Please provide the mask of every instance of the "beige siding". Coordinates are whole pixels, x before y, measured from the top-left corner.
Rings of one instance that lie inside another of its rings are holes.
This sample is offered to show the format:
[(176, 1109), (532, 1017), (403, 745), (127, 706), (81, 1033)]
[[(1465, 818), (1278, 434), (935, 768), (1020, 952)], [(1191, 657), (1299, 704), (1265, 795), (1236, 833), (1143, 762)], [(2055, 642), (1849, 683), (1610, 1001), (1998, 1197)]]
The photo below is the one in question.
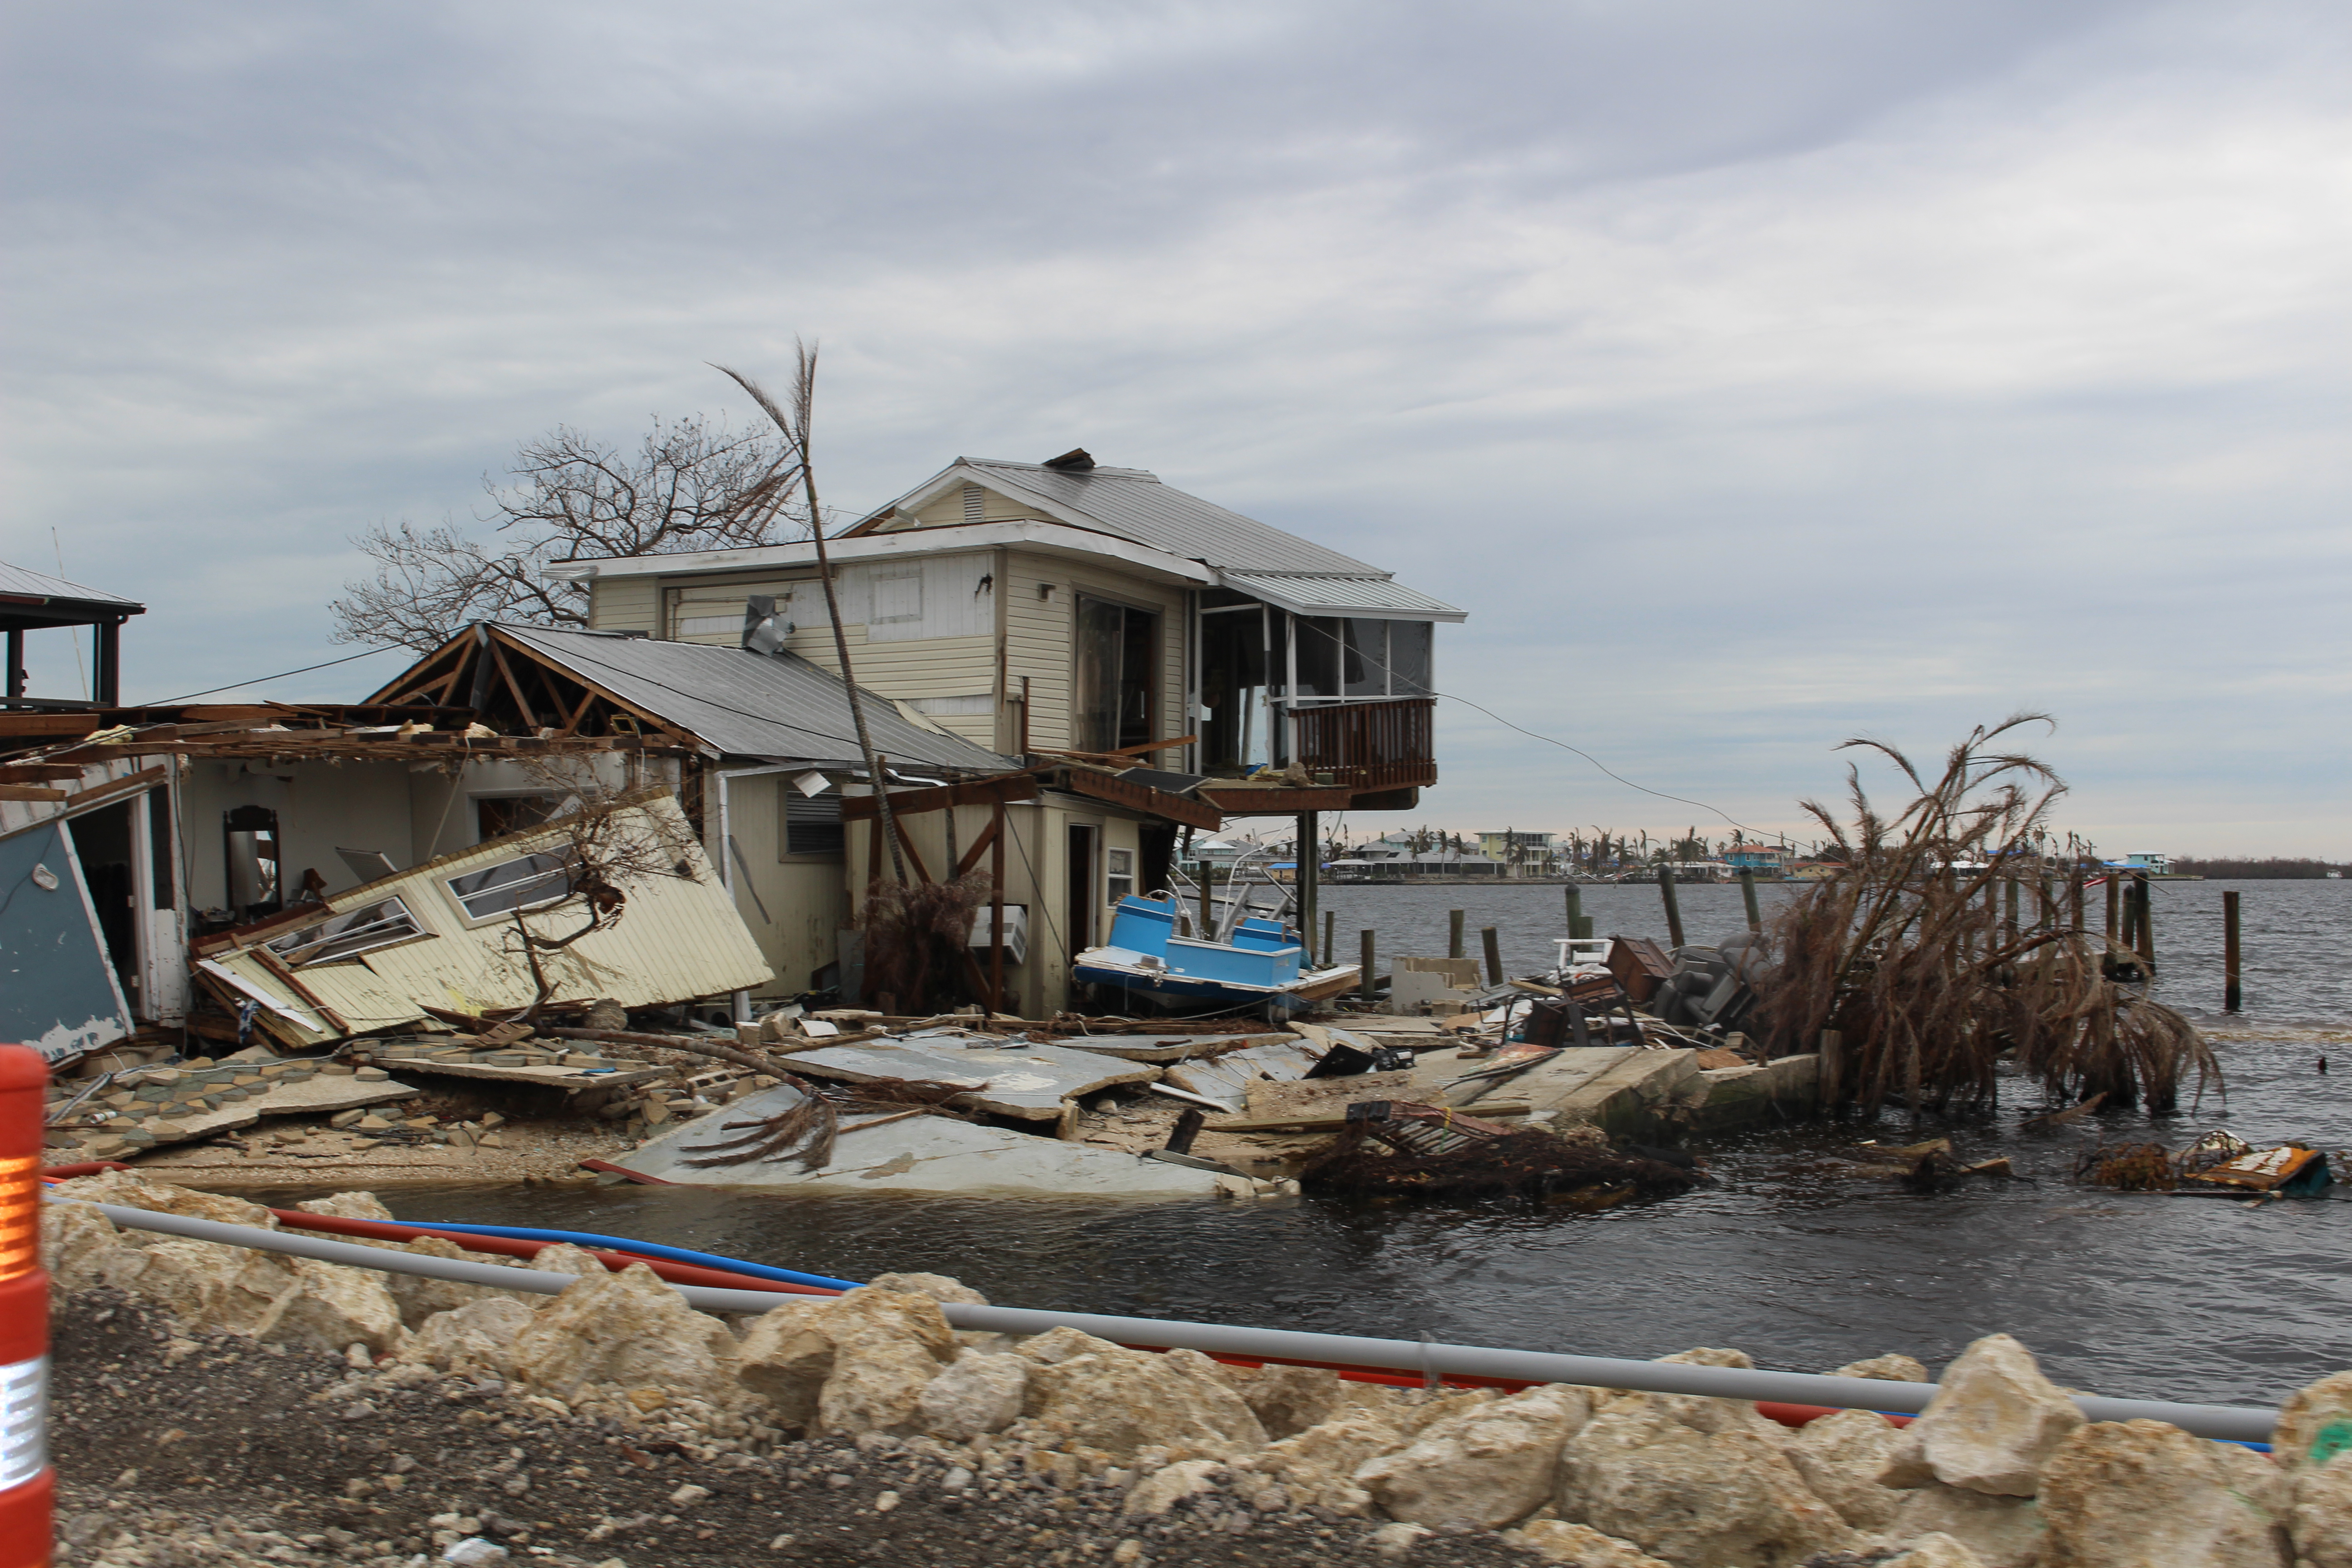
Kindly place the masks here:
[[(1185, 599), (1181, 591), (1112, 569), (1027, 552), (1013, 552), (1007, 572), (1007, 663), (1012, 696), (1018, 697), (1022, 677), (1029, 677), (1034, 707), (1031, 727), (1031, 745), (1046, 749), (1069, 748), (1076, 605), (1078, 595), (1107, 598), (1159, 613), (1160, 671), (1154, 739), (1187, 734), (1185, 701)], [(1052, 584), (1051, 595), (1040, 595), (1045, 584)], [(1160, 761), (1181, 760), (1172, 752)]]
[[(942, 497), (917, 510), (914, 514), (921, 527), (949, 526), (964, 522), (966, 519), (962, 487), (950, 489)], [(983, 510), (981, 521), (995, 521), (1045, 517), (1033, 505), (1011, 498), (982, 486)]]
[(733, 780), (729, 786), (729, 826), (744, 862), (729, 866), (737, 881), (733, 903), (776, 977), (767, 990), (786, 995), (810, 989), (814, 971), (835, 959), (838, 930), (847, 923), (848, 907), (841, 859), (782, 855), (782, 791), (790, 787), (789, 775), (768, 774)]
[(590, 587), (590, 629), (607, 631), (639, 631), (659, 636), (659, 595), (656, 578), (634, 576), (610, 579), (593, 579)]

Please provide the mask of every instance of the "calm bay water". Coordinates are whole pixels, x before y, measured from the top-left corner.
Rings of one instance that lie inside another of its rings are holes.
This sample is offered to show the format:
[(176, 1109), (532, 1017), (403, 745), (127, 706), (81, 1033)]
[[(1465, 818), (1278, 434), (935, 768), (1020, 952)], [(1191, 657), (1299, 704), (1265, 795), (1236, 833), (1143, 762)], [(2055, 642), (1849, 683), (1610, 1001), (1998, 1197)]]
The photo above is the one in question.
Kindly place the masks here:
[[(1368, 1209), (1307, 1200), (1249, 1205), (757, 1194), (716, 1189), (393, 1189), (383, 1195), (402, 1218), (530, 1224), (633, 1236), (855, 1279), (894, 1269), (945, 1272), (1013, 1304), (1643, 1357), (1703, 1344), (1743, 1348), (1765, 1366), (1811, 1371), (1895, 1350), (1939, 1365), (1976, 1336), (2000, 1330), (2023, 1338), (2061, 1384), (2118, 1395), (2262, 1404), (2352, 1361), (2352, 1200), (2240, 1202), (2105, 1194), (2068, 1181), (2075, 1148), (2094, 1137), (2181, 1139), (2216, 1124), (2260, 1144), (2291, 1138), (2352, 1149), (2352, 1034), (2329, 1044), (2310, 1028), (2352, 1028), (2352, 985), (2341, 960), (2352, 930), (2352, 884), (2243, 882), (2248, 1009), (2221, 1046), (2229, 1093), (2169, 1118), (2111, 1112), (2098, 1129), (2031, 1133), (2016, 1127), (2040, 1097), (2017, 1084), (1996, 1113), (1959, 1125), (1812, 1121), (1718, 1140), (1706, 1152), (1720, 1184), (1681, 1198), (1587, 1216), (1516, 1209)], [(1465, 909), (1471, 931), (1495, 925), (1513, 972), (1549, 965), (1563, 902), (1559, 887), (1357, 888), (1327, 889), (1349, 955), (1358, 929), (1378, 930), (1382, 954), (1444, 952), (1448, 909)], [(2221, 883), (2158, 883), (2155, 902), (2163, 1000), (2219, 1016)], [(1901, 1141), (1949, 1130), (1964, 1155), (2009, 1154), (2023, 1179), (1920, 1196), (1838, 1173), (1862, 1139)], [(1655, 887), (1584, 889), (1600, 932), (1664, 937)], [(1688, 935), (1706, 941), (1743, 927), (1737, 887), (1682, 888)], [(2315, 1059), (2333, 1048), (2337, 1071), (2321, 1076)]]

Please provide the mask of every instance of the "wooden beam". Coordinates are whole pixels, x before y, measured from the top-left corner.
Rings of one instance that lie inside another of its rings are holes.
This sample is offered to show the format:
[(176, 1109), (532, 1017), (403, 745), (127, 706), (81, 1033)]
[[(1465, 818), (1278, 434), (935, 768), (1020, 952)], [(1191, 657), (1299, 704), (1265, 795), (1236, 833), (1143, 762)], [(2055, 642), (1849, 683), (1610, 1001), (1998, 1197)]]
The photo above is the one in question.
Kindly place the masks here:
[(169, 764), (158, 764), (67, 796), (66, 803), (69, 810), (93, 805), (113, 796), (142, 792), (163, 782), (169, 776)]
[(39, 784), (59, 782), (78, 782), (81, 777), (85, 769), (69, 764), (25, 763), (21, 764), (0, 764), (0, 784)]
[(1107, 773), (1075, 767), (1066, 770), (1062, 787), (1139, 812), (1213, 832), (1223, 827), (1223, 817), (1213, 805)]
[(575, 734), (581, 720), (598, 695), (594, 688), (583, 686), (581, 700), (567, 718), (560, 732), (560, 736), (570, 736)]
[(68, 799), (68, 792), (62, 789), (25, 784), (0, 784), (0, 801), (28, 803), (61, 803)]
[[(956, 805), (989, 805), (1036, 799), (1041, 791), (1039, 782), (1032, 773), (1021, 773), (947, 785), (892, 792), (889, 797), (893, 816), (926, 814)], [(879, 816), (877, 798), (872, 795), (844, 797), (841, 809), (845, 822), (864, 820)]]
[[(996, 842), (1003, 827), (1003, 803), (999, 802), (995, 815), (957, 862), (954, 875), (959, 878), (969, 873), (976, 864), (982, 854), (988, 852)], [(999, 848), (997, 852), (1000, 857), (1003, 851)]]
[(906, 858), (914, 869), (921, 882), (928, 884), (933, 880), (913, 843), (904, 821), (894, 817), (891, 826)]
[(1291, 815), (1306, 811), (1347, 810), (1356, 792), (1349, 786), (1307, 786), (1302, 787), (1235, 785), (1221, 789), (1205, 784), (1196, 793), (1226, 814), (1237, 816)]
[(541, 727), (538, 720), (524, 695), (520, 682), (506, 660), (502, 646), (493, 637), (488, 647), (498, 671), (503, 679), (508, 690), (515, 701), (526, 727), (534, 731)]

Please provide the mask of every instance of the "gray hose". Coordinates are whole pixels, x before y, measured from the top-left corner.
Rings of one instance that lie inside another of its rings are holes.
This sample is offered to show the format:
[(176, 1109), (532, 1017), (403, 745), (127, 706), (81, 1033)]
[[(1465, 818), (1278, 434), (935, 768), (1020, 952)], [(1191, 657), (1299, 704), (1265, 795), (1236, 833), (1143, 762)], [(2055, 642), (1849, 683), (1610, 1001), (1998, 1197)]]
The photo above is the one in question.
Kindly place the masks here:
[[(1425, 1367), (1437, 1374), (1907, 1413), (1922, 1411), (1938, 1390), (1935, 1384), (1323, 1334), (1256, 1328), (947, 1302), (940, 1307), (950, 1323), (961, 1330), (1030, 1335), (1066, 1326), (1120, 1344), (1192, 1349), (1210, 1353), (1386, 1369)], [(104, 1204), (90, 1205), (117, 1225), (288, 1254), (338, 1264), (551, 1295), (572, 1284), (573, 1275), (438, 1258)], [(2268, 1442), (2276, 1416), (2268, 1409), (2077, 1395), (2071, 1396), (2087, 1418), (2098, 1421), (2158, 1419), (2203, 1437), (2246, 1442)], [(808, 1299), (781, 1293), (671, 1284), (688, 1304), (701, 1310), (736, 1315), (762, 1315), (785, 1300)]]

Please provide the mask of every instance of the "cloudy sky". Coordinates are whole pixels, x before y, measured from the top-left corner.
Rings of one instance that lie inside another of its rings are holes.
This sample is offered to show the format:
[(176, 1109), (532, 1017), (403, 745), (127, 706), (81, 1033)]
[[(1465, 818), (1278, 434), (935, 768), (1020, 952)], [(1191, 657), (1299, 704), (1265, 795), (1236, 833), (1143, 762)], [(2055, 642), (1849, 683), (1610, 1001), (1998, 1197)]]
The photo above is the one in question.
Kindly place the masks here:
[[(959, 453), (1036, 459), (1076, 445), (1374, 562), (1474, 613), (1441, 637), (1440, 686), (1756, 829), (1794, 827), (1793, 798), (1839, 787), (1837, 741), (1864, 732), (1928, 752), (2021, 707), (2059, 716), (2040, 748), (2075, 785), (2064, 819), (2111, 850), (2352, 855), (2352, 13), (2336, 4), (1833, 0), (1554, 0), (1550, 5), (1108, 4), (124, 4), (16, 2), (5, 12), (4, 560), (143, 599), (126, 646), (126, 696), (154, 700), (333, 657), (325, 602), (358, 567), (346, 537), (377, 520), (463, 518), (519, 440), (562, 421), (631, 443), (652, 414), (745, 412), (706, 360), (780, 374), (796, 332), (824, 342), (823, 479), (844, 507), (880, 502)], [(1442, 784), (1415, 819), (1462, 828), (1724, 823), (1624, 788), (1570, 753), (1444, 703)], [(358, 696), (395, 664), (388, 656), (257, 689), (292, 698)], [(40, 650), (37, 689), (63, 693), (76, 678), (66, 647)]]

